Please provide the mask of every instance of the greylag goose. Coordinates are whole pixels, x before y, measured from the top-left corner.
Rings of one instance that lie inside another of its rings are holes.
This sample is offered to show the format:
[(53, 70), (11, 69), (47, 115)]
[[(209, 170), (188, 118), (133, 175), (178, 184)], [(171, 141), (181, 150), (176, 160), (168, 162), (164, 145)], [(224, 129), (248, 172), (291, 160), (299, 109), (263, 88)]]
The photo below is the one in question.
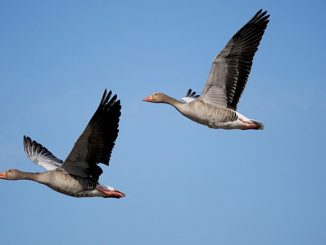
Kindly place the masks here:
[(247, 81), (252, 65), (253, 59), (266, 28), (269, 21), (269, 16), (266, 11), (259, 10), (248, 23), (243, 26), (228, 42), (222, 51), (217, 55), (212, 64), (211, 70), (207, 81), (200, 96), (194, 96), (197, 94), (190, 90), (182, 101), (177, 100), (162, 93), (155, 93), (142, 100), (148, 102), (169, 104), (176, 108), (182, 115), (196, 122), (207, 126), (211, 128), (236, 129), (263, 129), (263, 124), (257, 121), (248, 118), (236, 111), (238, 103)]
[(0, 179), (11, 180), (29, 180), (38, 182), (47, 186), (58, 192), (75, 197), (91, 197), (120, 198), (126, 195), (110, 186), (103, 185), (98, 182), (99, 177), (102, 173), (102, 169), (96, 164), (101, 163), (109, 165), (110, 156), (119, 132), (118, 127), (121, 107), (120, 102), (115, 95), (111, 97), (112, 93), (105, 90), (99, 105), (95, 113), (74, 146), (67, 158), (64, 162), (56, 157), (46, 148), (24, 135), (24, 150), (28, 158), (38, 165), (43, 167), (48, 171), (40, 173), (33, 173), (25, 172), (14, 169), (8, 170), (0, 174)]

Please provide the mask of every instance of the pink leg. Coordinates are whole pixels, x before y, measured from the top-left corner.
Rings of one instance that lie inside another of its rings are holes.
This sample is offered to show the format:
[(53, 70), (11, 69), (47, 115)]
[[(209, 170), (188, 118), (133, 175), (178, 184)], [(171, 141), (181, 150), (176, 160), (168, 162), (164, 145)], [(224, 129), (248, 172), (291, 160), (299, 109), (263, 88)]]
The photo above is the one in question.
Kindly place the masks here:
[(97, 190), (105, 195), (104, 197), (113, 198), (120, 198), (125, 197), (125, 194), (117, 190), (111, 190), (100, 185), (99, 184), (96, 188)]

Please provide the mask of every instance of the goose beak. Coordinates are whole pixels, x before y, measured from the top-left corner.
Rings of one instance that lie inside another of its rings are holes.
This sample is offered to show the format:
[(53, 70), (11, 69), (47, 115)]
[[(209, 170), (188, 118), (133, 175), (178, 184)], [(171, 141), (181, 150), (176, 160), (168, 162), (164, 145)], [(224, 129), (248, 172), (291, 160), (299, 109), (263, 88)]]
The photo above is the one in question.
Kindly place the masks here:
[(143, 101), (148, 102), (153, 102), (153, 100), (152, 96), (149, 96), (145, 98), (144, 97)]
[(7, 177), (6, 173), (4, 172), (2, 173), (0, 173), (0, 179), (6, 179)]

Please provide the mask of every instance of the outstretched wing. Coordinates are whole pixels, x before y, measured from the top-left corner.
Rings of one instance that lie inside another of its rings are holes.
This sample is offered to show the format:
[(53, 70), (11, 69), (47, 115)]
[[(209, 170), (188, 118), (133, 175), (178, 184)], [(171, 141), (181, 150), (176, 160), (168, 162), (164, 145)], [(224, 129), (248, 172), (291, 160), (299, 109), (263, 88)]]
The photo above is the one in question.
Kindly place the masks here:
[(86, 127), (86, 128), (77, 141), (64, 163), (62, 167), (70, 174), (85, 178), (90, 178), (97, 181), (103, 170), (96, 164), (101, 163), (109, 165), (110, 156), (119, 132), (119, 119), (121, 114), (120, 110), (121, 110), (120, 100), (117, 100), (117, 94), (111, 97), (112, 93), (110, 90), (109, 93), (105, 90), (100, 103), (95, 113)]
[(259, 10), (252, 19), (235, 34), (213, 61), (209, 77), (205, 85), (200, 98), (204, 101), (211, 104), (236, 110), (238, 102), (246, 84), (252, 65), (253, 59), (263, 35), (269, 21), (269, 16), (266, 11)]
[(197, 95), (195, 91), (192, 91), (192, 89), (189, 89), (186, 94), (186, 96), (181, 99), (181, 101), (187, 103), (191, 102), (199, 97), (198, 93)]
[(24, 150), (28, 158), (34, 162), (36, 164), (43, 167), (48, 171), (53, 170), (61, 166), (63, 162), (63, 161), (55, 157), (49, 150), (27, 136), (24, 136), (23, 144), (24, 146)]

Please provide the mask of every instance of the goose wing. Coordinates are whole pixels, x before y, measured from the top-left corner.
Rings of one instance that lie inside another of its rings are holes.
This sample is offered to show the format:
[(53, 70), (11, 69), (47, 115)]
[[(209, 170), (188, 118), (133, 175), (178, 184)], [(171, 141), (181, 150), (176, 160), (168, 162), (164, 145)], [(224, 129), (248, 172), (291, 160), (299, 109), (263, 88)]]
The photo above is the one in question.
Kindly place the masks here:
[(269, 21), (269, 16), (266, 11), (259, 10), (252, 19), (239, 30), (229, 41), (221, 52), (217, 55), (212, 64), (211, 70), (207, 81), (204, 87), (200, 97), (203, 101), (217, 106), (230, 108), (236, 110), (238, 102), (246, 84), (251, 68), (254, 56)]
[(191, 102), (199, 97), (198, 93), (197, 95), (196, 92), (191, 89), (189, 89), (186, 94), (186, 96), (181, 99), (182, 102), (187, 103)]
[(29, 137), (28, 136), (24, 136), (23, 142), (24, 148), (24, 150), (28, 158), (34, 162), (36, 164), (43, 167), (48, 171), (53, 170), (61, 166), (63, 162), (63, 161), (57, 158), (46, 148), (37, 142), (33, 140)]
[(89, 178), (97, 182), (103, 170), (96, 164), (101, 163), (109, 165), (110, 156), (119, 132), (119, 119), (121, 114), (120, 110), (121, 110), (120, 100), (117, 100), (117, 95), (111, 96), (113, 92), (105, 90), (100, 103), (95, 113), (89, 122), (84, 131), (80, 136), (64, 163), (62, 167), (70, 174), (84, 178)]

